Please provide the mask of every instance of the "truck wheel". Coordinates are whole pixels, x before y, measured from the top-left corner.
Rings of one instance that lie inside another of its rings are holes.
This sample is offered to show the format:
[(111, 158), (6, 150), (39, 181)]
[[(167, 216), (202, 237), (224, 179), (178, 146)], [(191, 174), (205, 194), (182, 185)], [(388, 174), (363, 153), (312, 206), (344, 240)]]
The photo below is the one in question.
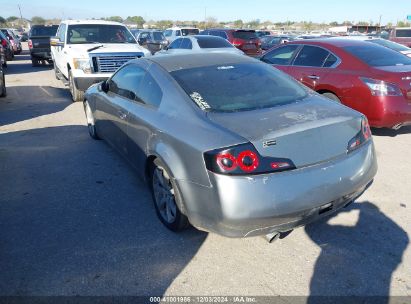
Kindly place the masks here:
[(6, 88), (5, 78), (4, 74), (2, 75), (1, 86), (0, 97), (5, 97), (7, 95)]
[(75, 102), (84, 100), (84, 91), (81, 91), (76, 88), (73, 76), (71, 70), (69, 72), (69, 86), (72, 97), (72, 100)]
[(37, 67), (39, 65), (39, 61), (36, 59), (32, 58), (31, 61), (32, 61), (32, 65), (33, 67)]

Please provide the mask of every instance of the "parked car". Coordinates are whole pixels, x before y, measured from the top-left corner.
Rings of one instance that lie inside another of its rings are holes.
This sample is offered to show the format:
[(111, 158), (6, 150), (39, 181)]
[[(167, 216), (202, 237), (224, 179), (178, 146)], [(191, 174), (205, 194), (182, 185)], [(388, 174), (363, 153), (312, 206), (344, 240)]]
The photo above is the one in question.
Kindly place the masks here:
[(247, 55), (252, 56), (257, 56), (261, 54), (261, 43), (259, 39), (258, 39), (254, 30), (246, 30), (224, 29), (208, 29), (201, 32), (202, 35), (207, 35), (218, 36), (227, 39), (229, 42), (242, 51)]
[(169, 43), (168, 41), (163, 34), (163, 32), (158, 30), (145, 30), (139, 32), (136, 37), (137, 41), (141, 46), (145, 46), (152, 54), (154, 54), (159, 51), (164, 49)]
[(6, 89), (5, 74), (4, 68), (2, 64), (0, 64), (0, 97), (5, 97), (7, 94)]
[(166, 49), (157, 53), (158, 54), (177, 54), (197, 52), (221, 52), (239, 54), (244, 54), (242, 51), (236, 48), (226, 40), (220, 37), (214, 36), (197, 35), (193, 36), (189, 36), (182, 38), (178, 38), (173, 41)]
[(261, 46), (262, 50), (267, 50), (272, 48), (272, 47), (277, 45), (286, 43), (294, 40), (294, 37), (292, 36), (280, 36), (268, 35), (270, 36), (265, 36), (260, 38), (261, 42)]
[(33, 66), (37, 66), (40, 62), (52, 64), (51, 50), (50, 41), (50, 37), (56, 36), (57, 28), (58, 30), (58, 25), (33, 25), (29, 33), (28, 48), (29, 46), (31, 60)]
[(362, 114), (317, 95), (281, 72), (247, 56), (222, 53), (195, 53), (173, 56), (154, 56), (129, 62), (121, 68), (108, 80), (93, 86), (86, 91), (84, 105), (90, 137), (104, 139), (127, 158), (140, 175), (148, 181), (157, 213), (161, 222), (172, 231), (180, 231), (190, 223), (201, 230), (211, 231), (230, 237), (247, 237), (267, 234), (269, 240), (275, 239), (278, 235), (337, 211), (357, 198), (371, 183), (377, 170), (376, 157), (369, 127), (366, 119)]
[(5, 49), (0, 43), (0, 65), (3, 67), (7, 67), (7, 60), (6, 56)]
[(148, 50), (138, 45), (134, 37), (126, 27), (121, 23), (99, 20), (67, 20), (62, 21), (57, 32), (56, 37), (51, 38), (51, 51), (56, 77), (61, 80), (69, 86), (73, 101), (83, 101), (84, 91), (91, 85), (106, 79), (110, 77), (117, 69), (130, 60), (151, 55)]
[(404, 45), (408, 47), (411, 47), (411, 28), (395, 28), (390, 30), (388, 38), (390, 40)]
[(130, 29), (130, 31), (137, 40), (137, 38), (138, 34), (142, 31), (144, 31), (144, 29)]
[(266, 30), (256, 30), (256, 37), (260, 38), (271, 35), (271, 32)]
[(0, 30), (0, 38), (1, 44), (4, 48), (6, 59), (7, 61), (11, 61), (14, 57), (14, 51), (12, 46), (9, 40), (5, 34)]
[(192, 27), (172, 27), (174, 28), (169, 28), (167, 29), (163, 32), (165, 37), (169, 42), (170, 43), (176, 39), (177, 38), (181, 36), (198, 35), (199, 33), (199, 29)]
[(3, 33), (9, 40), (13, 48), (14, 54), (20, 54), (22, 51), (22, 46), (20, 41), (14, 34), (11, 30), (5, 28), (1, 28), (3, 29), (0, 29)]
[(343, 36), (337, 38), (342, 39), (351, 39), (364, 41), (373, 43), (378, 44), (391, 49), (399, 52), (410, 57), (411, 57), (411, 48), (407, 47), (404, 45), (391, 41), (382, 38), (370, 36)]
[(397, 129), (405, 125), (411, 124), (411, 59), (393, 50), (373, 43), (349, 39), (327, 38), (326, 39), (294, 41), (285, 45), (273, 48), (260, 59), (287, 73), (312, 89), (334, 100), (342, 103), (365, 114), (373, 127), (385, 127)]

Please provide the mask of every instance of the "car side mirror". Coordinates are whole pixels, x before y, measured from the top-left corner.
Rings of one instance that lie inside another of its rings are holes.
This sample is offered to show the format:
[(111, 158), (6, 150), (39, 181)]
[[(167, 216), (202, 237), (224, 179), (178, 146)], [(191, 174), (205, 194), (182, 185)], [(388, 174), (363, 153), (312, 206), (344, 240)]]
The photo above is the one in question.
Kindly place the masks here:
[(108, 80), (105, 81), (103, 81), (100, 86), (101, 86), (101, 90), (106, 93), (109, 91), (109, 86), (110, 88)]
[(56, 36), (52, 37), (50, 39), (50, 45), (53, 46), (64, 46), (64, 41), (63, 43), (60, 39), (60, 37)]

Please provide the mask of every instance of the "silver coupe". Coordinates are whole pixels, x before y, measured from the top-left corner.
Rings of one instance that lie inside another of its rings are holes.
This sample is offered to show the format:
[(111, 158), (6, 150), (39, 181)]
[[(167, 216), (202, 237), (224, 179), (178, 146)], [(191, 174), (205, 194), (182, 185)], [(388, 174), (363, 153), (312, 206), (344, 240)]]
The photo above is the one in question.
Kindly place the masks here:
[(197, 228), (230, 237), (243, 237), (266, 235), (272, 240), (298, 227), (330, 214), (351, 203), (364, 192), (371, 183), (377, 171), (376, 156), (369, 126), (364, 115), (320, 96), (271, 66), (243, 55), (203, 53), (148, 57), (128, 62), (106, 81), (89, 88), (85, 95), (84, 107), (90, 135), (95, 139), (102, 138), (122, 154), (148, 183), (152, 191), (154, 204), (159, 218), (166, 227), (179, 232), (190, 224)]

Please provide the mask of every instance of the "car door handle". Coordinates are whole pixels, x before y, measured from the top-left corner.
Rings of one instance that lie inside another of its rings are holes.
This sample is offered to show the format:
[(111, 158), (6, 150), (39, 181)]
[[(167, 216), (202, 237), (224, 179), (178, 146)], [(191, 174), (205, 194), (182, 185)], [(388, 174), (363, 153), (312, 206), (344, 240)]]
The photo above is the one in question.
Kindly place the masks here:
[(314, 80), (318, 80), (321, 78), (319, 76), (315, 75), (308, 75), (310, 76), (306, 76), (310, 79)]
[(127, 114), (121, 111), (118, 111), (119, 118), (123, 120), (125, 120), (127, 118)]

